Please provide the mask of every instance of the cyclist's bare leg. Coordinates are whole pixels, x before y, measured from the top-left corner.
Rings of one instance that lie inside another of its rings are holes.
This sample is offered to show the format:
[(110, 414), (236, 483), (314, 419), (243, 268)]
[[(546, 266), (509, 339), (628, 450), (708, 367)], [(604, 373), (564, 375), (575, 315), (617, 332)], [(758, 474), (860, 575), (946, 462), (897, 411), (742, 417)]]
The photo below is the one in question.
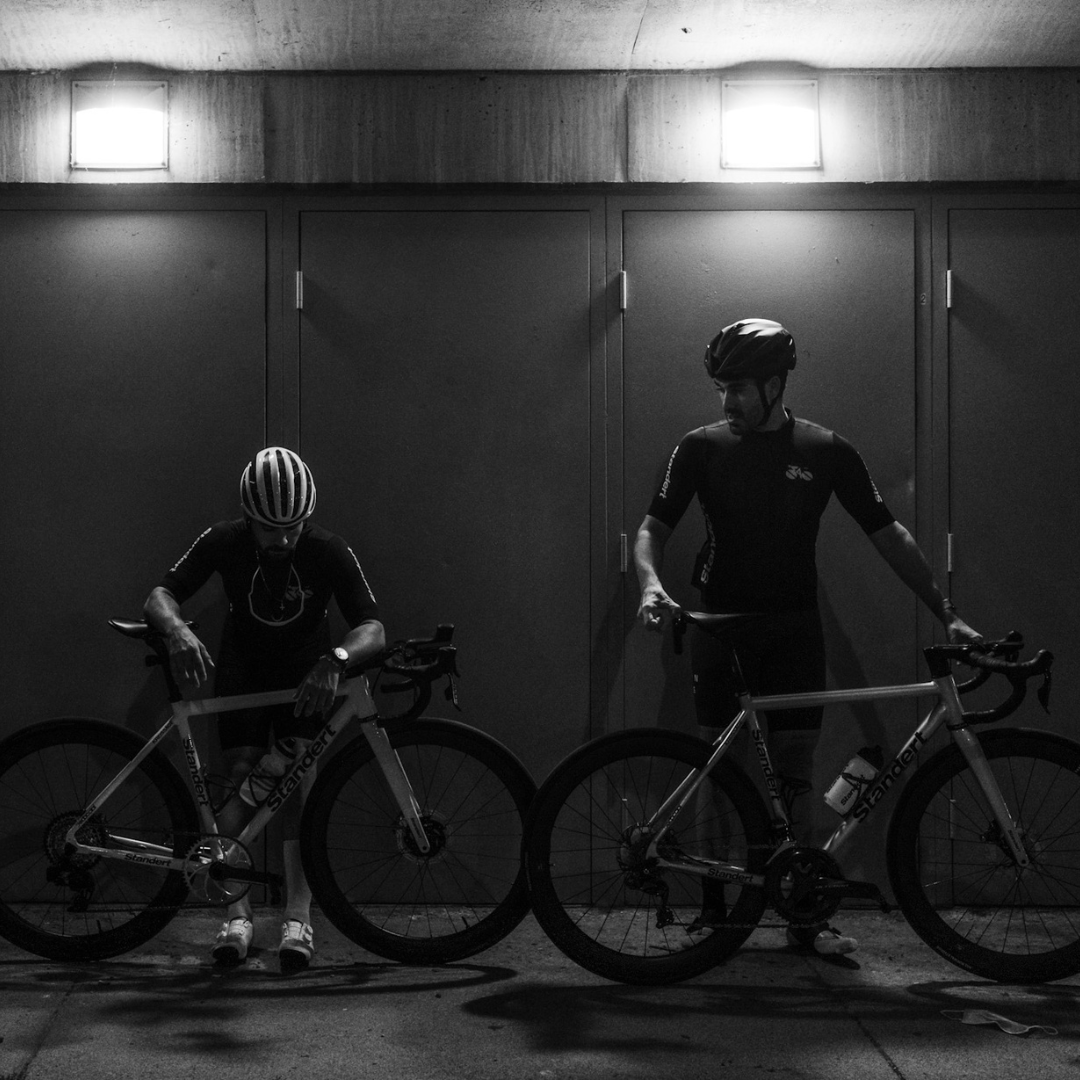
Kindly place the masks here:
[[(768, 750), (794, 830), (803, 842), (810, 843), (809, 837), (802, 834), (810, 830), (812, 823), (800, 821), (800, 798), (811, 790), (813, 755), (820, 733), (818, 729), (804, 730), (781, 730), (767, 735)], [(690, 930), (722, 922), (727, 910), (723, 884), (702, 881), (702, 913)], [(748, 728), (743, 728), (733, 741), (727, 752), (728, 759), (741, 766), (751, 777), (758, 778), (761, 774), (753, 758)], [(720, 859), (731, 857), (726, 845), (730, 838), (723, 835), (723, 826), (728, 818), (721, 816), (721, 834), (707, 854)], [(720, 728), (699, 726), (698, 735), (710, 744), (717, 738)], [(698, 800), (711, 801), (711, 792), (706, 786), (698, 791)], [(708, 808), (699, 801), (699, 811), (703, 818), (709, 816)]]
[[(223, 763), (233, 789), (238, 790), (241, 783), (246, 778), (265, 752), (264, 747), (242, 746), (223, 751)], [(218, 822), (219, 832), (224, 836), (237, 837), (254, 812), (240, 799), (234, 796), (221, 810)], [(249, 899), (246, 895), (228, 906), (226, 919), (241, 918), (251, 919), (252, 913)]]
[(768, 738), (768, 748), (773, 767), (778, 779), (795, 835), (803, 843), (811, 844), (813, 824), (811, 813), (804, 818), (800, 815), (805, 809), (805, 797), (812, 789), (814, 752), (820, 735), (820, 729), (770, 731)]
[(299, 842), (299, 829), (303, 806), (315, 780), (316, 771), (314, 766), (303, 778), (299, 792), (283, 804), (280, 812), (283, 826), (283, 859), (285, 879), (285, 906), (284, 919), (289, 920), (294, 919), (310, 924), (310, 911), (312, 896), (303, 868)]

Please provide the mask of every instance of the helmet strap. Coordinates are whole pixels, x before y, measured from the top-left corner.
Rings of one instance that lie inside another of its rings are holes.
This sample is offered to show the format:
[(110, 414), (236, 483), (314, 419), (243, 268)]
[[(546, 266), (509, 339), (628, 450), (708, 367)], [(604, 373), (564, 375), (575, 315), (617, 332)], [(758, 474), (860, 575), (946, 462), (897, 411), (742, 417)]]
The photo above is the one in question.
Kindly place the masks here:
[(775, 376), (770, 376), (769, 379), (761, 379), (756, 381), (757, 386), (763, 410), (763, 415), (761, 420), (757, 427), (759, 429), (768, 422), (774, 408), (783, 395), (783, 386), (771, 402), (767, 398), (765, 391), (765, 386), (768, 381)]

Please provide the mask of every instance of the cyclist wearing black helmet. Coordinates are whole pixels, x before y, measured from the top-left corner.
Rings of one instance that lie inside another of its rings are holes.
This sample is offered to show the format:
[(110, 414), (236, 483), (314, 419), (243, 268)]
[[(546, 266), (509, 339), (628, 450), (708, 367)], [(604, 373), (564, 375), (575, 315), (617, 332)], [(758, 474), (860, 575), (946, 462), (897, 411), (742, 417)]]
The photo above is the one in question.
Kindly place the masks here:
[[(239, 795), (224, 807), (219, 818), (224, 833), (237, 836), (251, 811), (272, 788), (288, 756), (298, 754), (322, 727), (324, 714), (333, 702), (339, 676), (348, 665), (382, 650), (386, 641), (375, 601), (356, 557), (343, 539), (311, 523), (317, 495), (311, 471), (294, 451), (272, 446), (260, 451), (243, 471), (240, 487), (242, 518), (217, 524), (204, 531), (149, 595), (144, 609), (147, 620), (166, 636), (172, 670), (180, 685), (198, 688), (215, 669), (215, 691), (219, 696), (298, 687), (295, 705), (232, 711), (218, 723), (225, 767)], [(316, 770), (305, 773), (300, 797), (282, 804), (286, 901), (279, 957), (284, 972), (306, 968), (314, 949), (310, 914), (311, 894), (303, 871), (298, 842), (299, 815)], [(229, 604), (216, 666), (204, 645), (183, 620), (179, 608), (217, 572)], [(253, 935), (252, 909), (246, 897), (230, 906), (211, 954), (219, 964), (235, 964), (245, 960)], [(333, 598), (350, 629), (335, 647), (332, 639), (326, 607)]]
[[(796, 367), (795, 342), (781, 324), (765, 319), (743, 319), (724, 328), (707, 346), (704, 366), (719, 395), (724, 420), (689, 432), (675, 449), (635, 540), (634, 555), (641, 589), (640, 618), (648, 629), (661, 630), (674, 603), (660, 582), (665, 544), (695, 495), (705, 516), (706, 536), (692, 575), (705, 609), (714, 612), (762, 612), (768, 615), (735, 632), (734, 642), (753, 692), (777, 694), (825, 689), (824, 637), (818, 610), (815, 549), (820, 519), (832, 494), (862, 528), (883, 558), (944, 625), (951, 642), (980, 640), (939, 590), (927, 561), (908, 531), (888, 511), (854, 446), (835, 433), (793, 416), (783, 405), (788, 373)], [(767, 716), (769, 751), (789, 805), (810, 789), (813, 753), (821, 731), (822, 709), (782, 710)], [(690, 637), (695, 706), (700, 725), (714, 732), (735, 716), (736, 705), (729, 660), (715, 640), (699, 633)], [(827, 926), (789, 931), (789, 941), (829, 955), (853, 951), (857, 943)], [(701, 926), (723, 920), (722, 888), (705, 883)]]

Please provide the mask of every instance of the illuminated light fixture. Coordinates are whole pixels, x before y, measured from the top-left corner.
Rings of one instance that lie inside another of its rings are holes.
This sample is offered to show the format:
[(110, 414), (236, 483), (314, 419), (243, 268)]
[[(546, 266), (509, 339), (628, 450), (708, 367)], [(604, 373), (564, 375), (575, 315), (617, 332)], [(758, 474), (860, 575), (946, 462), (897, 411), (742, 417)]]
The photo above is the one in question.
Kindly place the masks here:
[(730, 169), (812, 169), (821, 167), (821, 158), (818, 101), (818, 84), (816, 80), (734, 80), (722, 82), (721, 121), (721, 166)]
[(167, 82), (76, 81), (72, 86), (71, 164), (74, 169), (167, 169), (168, 163)]

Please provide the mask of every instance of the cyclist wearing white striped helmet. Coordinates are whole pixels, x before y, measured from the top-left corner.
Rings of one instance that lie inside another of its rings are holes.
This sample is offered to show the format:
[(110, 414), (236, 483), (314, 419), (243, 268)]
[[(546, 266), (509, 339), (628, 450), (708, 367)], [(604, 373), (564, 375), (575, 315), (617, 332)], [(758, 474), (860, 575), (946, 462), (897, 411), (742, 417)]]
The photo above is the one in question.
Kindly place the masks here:
[[(167, 637), (171, 667), (179, 684), (197, 688), (213, 673), (218, 696), (298, 687), (294, 705), (232, 711), (218, 725), (225, 767), (238, 794), (219, 814), (224, 833), (237, 836), (252, 811), (246, 808), (274, 785), (271, 776), (285, 755), (300, 753), (321, 728), (344, 668), (377, 653), (386, 644), (377, 606), (357, 558), (343, 539), (312, 523), (317, 493), (311, 470), (293, 450), (275, 445), (259, 451), (243, 470), (240, 483), (241, 518), (215, 524), (203, 532), (151, 593), (144, 608), (147, 620)], [(286, 905), (279, 956), (284, 972), (306, 968), (314, 949), (310, 921), (311, 894), (303, 872), (298, 843), (299, 815), (316, 772), (305, 773), (300, 797), (282, 803)], [(179, 609), (216, 573), (220, 575), (229, 606), (216, 663), (183, 618)], [(252, 910), (246, 897), (231, 906), (211, 951), (219, 965), (244, 961), (252, 938)], [(350, 629), (335, 646), (331, 636), (327, 605), (333, 598)]]

